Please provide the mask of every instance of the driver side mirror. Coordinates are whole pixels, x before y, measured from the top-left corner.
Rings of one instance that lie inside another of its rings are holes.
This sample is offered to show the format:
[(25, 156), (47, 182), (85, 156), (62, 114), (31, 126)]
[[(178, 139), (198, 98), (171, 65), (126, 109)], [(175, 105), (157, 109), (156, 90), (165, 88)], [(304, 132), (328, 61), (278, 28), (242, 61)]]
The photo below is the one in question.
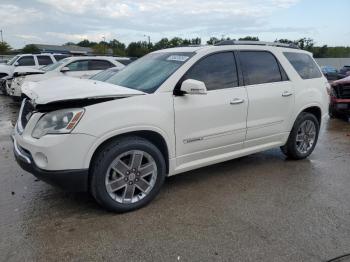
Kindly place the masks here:
[(19, 66), (19, 64), (20, 63), (16, 62), (15, 61), (14, 66)]
[(192, 95), (203, 95), (207, 94), (207, 89), (204, 82), (192, 79), (188, 79), (182, 82), (180, 90), (185, 94)]
[(64, 68), (61, 68), (60, 72), (64, 73), (69, 71), (71, 70), (67, 67), (62, 67)]

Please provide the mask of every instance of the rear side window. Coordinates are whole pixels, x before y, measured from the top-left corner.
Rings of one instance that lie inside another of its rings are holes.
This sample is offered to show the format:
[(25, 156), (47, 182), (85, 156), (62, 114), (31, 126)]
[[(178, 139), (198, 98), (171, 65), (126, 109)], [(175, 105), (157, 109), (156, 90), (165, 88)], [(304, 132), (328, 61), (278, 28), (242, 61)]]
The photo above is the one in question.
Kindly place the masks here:
[(32, 56), (26, 56), (22, 57), (17, 61), (19, 66), (35, 66), (35, 64), (34, 57)]
[(301, 78), (306, 79), (320, 78), (322, 75), (315, 62), (311, 57), (310, 55), (302, 53), (284, 52), (285, 56), (292, 65), (296, 71), (297, 71)]
[(37, 57), (39, 65), (48, 65), (53, 63), (53, 62), (50, 56), (42, 55), (41, 55), (37, 56)]
[(240, 51), (239, 56), (244, 78), (245, 85), (251, 85), (267, 83), (277, 82), (286, 80), (287, 77), (282, 67), (281, 70), (279, 64), (273, 54), (269, 52), (263, 51)]
[(186, 74), (183, 80), (189, 79), (193, 79), (204, 82), (206, 86), (207, 90), (215, 90), (219, 89), (230, 88), (238, 86), (238, 80), (235, 59), (233, 52), (225, 52), (211, 55), (202, 59), (193, 66)]
[(89, 70), (104, 70), (110, 68), (115, 66), (110, 62), (105, 60), (104, 60), (90, 60), (89, 63)]
[(67, 55), (54, 55), (54, 59), (55, 58), (57, 62), (65, 58), (70, 57)]
[(90, 61), (86, 60), (80, 60), (82, 61), (77, 61), (73, 62), (66, 66), (71, 70), (69, 71), (87, 71), (88, 69), (88, 62)]

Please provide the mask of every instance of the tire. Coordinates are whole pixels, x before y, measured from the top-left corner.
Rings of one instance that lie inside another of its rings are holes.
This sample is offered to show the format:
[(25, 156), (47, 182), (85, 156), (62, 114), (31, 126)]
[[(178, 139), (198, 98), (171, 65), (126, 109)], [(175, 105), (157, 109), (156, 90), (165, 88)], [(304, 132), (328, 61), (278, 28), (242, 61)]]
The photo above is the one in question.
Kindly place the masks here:
[(145, 206), (155, 198), (159, 192), (164, 182), (166, 175), (166, 164), (163, 156), (159, 149), (153, 144), (147, 140), (136, 136), (130, 136), (114, 140), (105, 145), (97, 154), (91, 166), (90, 181), (90, 191), (97, 202), (105, 208), (110, 211), (121, 213), (131, 211)]
[[(320, 125), (317, 119), (313, 114), (309, 113), (303, 112), (297, 118), (294, 124), (286, 144), (281, 147), (282, 152), (290, 159), (298, 160), (307, 158), (313, 151), (317, 143), (319, 133)], [(311, 129), (303, 135), (303, 131), (306, 129)]]
[(329, 105), (328, 113), (330, 118), (334, 118), (338, 116), (337, 115), (334, 109), (333, 110), (333, 106)]

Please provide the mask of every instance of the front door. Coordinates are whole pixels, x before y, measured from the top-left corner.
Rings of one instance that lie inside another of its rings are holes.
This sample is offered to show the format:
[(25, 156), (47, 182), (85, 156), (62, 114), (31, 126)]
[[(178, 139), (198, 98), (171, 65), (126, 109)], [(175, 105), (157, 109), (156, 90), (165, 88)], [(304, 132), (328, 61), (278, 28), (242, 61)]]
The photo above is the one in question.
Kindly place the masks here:
[(235, 59), (233, 52), (224, 52), (210, 55), (198, 61), (185, 75), (181, 80), (192, 79), (198, 80), (204, 82), (208, 91), (206, 95), (186, 95), (174, 97), (175, 123), (176, 145), (177, 166), (183, 169), (201, 166), (201, 162), (215, 162), (226, 153), (242, 149), (246, 131), (246, 121), (248, 102), (247, 94), (245, 88), (239, 85)]

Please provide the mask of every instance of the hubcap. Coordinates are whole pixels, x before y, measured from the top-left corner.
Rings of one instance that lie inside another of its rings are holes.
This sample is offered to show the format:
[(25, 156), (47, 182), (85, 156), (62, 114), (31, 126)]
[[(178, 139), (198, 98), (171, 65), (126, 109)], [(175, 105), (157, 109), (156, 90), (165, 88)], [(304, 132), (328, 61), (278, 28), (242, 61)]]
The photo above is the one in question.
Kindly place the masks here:
[(296, 147), (299, 152), (303, 154), (308, 153), (309, 151), (313, 146), (315, 142), (316, 136), (316, 127), (313, 121), (309, 120), (305, 120), (300, 126), (297, 133), (296, 142)]
[(106, 175), (105, 183), (107, 191), (112, 198), (119, 203), (128, 204), (137, 202), (147, 196), (154, 186), (157, 178), (157, 167), (155, 161), (151, 155), (143, 151), (137, 150), (132, 150), (119, 155), (111, 164), (108, 169)]

